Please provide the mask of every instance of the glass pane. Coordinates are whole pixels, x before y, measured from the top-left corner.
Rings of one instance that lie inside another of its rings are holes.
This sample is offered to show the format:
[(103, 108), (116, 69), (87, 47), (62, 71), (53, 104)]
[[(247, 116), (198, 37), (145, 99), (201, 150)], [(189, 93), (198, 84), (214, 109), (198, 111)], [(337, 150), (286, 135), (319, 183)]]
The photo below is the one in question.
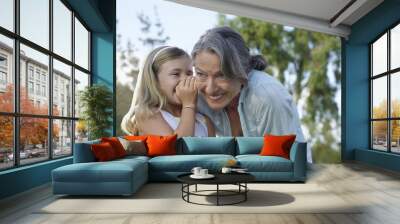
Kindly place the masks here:
[(20, 0), (20, 32), (22, 36), (39, 45), (43, 47), (48, 49), (49, 43), (49, 0), (34, 0), (36, 1), (28, 0)]
[(70, 120), (53, 120), (53, 157), (58, 157), (72, 154), (72, 121)]
[(391, 30), (391, 69), (399, 68), (400, 66), (400, 24)]
[(21, 84), (20, 93), (20, 107), (21, 113), (30, 114), (36, 114), (47, 115), (48, 113), (49, 96), (48, 91), (48, 56), (21, 44), (21, 52), (20, 75), (20, 80)]
[(374, 79), (372, 84), (373, 84), (373, 112), (372, 118), (387, 118), (387, 77), (385, 76), (377, 79)]
[(14, 112), (14, 88), (13, 57), (13, 40), (2, 35), (0, 35), (0, 111), (5, 112)]
[(75, 19), (75, 63), (79, 65), (84, 68), (89, 69), (89, 33), (86, 29), (76, 17)]
[(0, 170), (3, 169), (7, 168), (12, 167), (14, 163), (13, 144), (13, 118), (9, 116), (0, 116), (0, 166)]
[(71, 25), (72, 12), (59, 0), (53, 0), (53, 18), (54, 16), (53, 25), (53, 51), (71, 61), (71, 50), (72, 46), (71, 42), (72, 34), (72, 23)]
[(53, 115), (67, 117), (72, 117), (72, 83), (71, 66), (65, 64), (59, 61), (54, 59), (53, 62)]
[(79, 117), (81, 113), (80, 100), (80, 96), (81, 92), (85, 89), (85, 87), (89, 86), (89, 75), (80, 71), (81, 70), (75, 69), (75, 117)]
[(11, 31), (14, 31), (13, 25), (14, 26), (13, 20), (14, 14), (13, 0), (1, 0), (0, 3), (0, 26), (7, 29)]
[(86, 122), (83, 120), (77, 120), (79, 121), (75, 121), (75, 143), (87, 141), (88, 139), (88, 131)]
[(20, 120), (20, 164), (25, 164), (37, 162), (43, 160), (49, 159), (48, 148), (48, 119), (40, 118), (21, 117)]
[(400, 88), (399, 90), (400, 84), (400, 72), (398, 72), (396, 73), (391, 75), (391, 116), (394, 117), (400, 118)]
[(373, 121), (372, 124), (372, 129), (373, 149), (385, 151), (387, 151), (387, 121)]
[(387, 71), (387, 34), (385, 34), (374, 43), (373, 44), (373, 49), (372, 56), (373, 76), (380, 74)]
[(393, 152), (400, 153), (400, 120), (395, 120), (391, 121), (391, 151)]

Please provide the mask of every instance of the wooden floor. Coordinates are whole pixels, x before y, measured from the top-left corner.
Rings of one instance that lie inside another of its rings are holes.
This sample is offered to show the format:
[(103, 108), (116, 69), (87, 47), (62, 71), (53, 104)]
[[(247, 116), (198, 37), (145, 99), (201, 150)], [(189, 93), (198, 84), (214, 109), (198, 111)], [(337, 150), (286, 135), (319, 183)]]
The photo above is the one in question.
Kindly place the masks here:
[(7, 199), (0, 202), (0, 223), (27, 223), (31, 224), (68, 223), (88, 223), (126, 224), (130, 223), (145, 224), (158, 224), (156, 223), (169, 224), (192, 223), (205, 224), (209, 223), (214, 224), (227, 223), (231, 224), (276, 223), (302, 223), (306, 224), (319, 223), (359, 223), (400, 224), (400, 173), (394, 173), (360, 164), (356, 163), (345, 163), (347, 164), (323, 165), (314, 165), (310, 168), (308, 182), (316, 183), (335, 193), (346, 201), (354, 201), (367, 203), (367, 206), (363, 209), (361, 213), (353, 214), (243, 214), (131, 214), (39, 214), (33, 213), (37, 208), (46, 204), (55, 199), (53, 198), (49, 184)]

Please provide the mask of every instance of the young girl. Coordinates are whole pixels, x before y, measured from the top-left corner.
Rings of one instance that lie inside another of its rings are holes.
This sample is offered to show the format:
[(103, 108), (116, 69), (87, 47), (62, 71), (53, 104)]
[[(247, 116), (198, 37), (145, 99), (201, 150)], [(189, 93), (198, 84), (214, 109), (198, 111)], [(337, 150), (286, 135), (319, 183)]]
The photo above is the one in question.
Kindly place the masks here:
[(176, 47), (164, 46), (155, 49), (147, 56), (140, 70), (134, 92), (130, 109), (123, 119), (121, 125), (123, 131), (128, 134), (139, 135), (145, 135), (149, 134), (158, 135), (169, 135), (176, 134), (180, 137), (187, 136), (196, 136), (200, 137), (215, 136), (214, 126), (206, 116), (196, 112), (197, 90), (194, 78), (192, 72), (192, 64), (190, 56), (184, 51)]

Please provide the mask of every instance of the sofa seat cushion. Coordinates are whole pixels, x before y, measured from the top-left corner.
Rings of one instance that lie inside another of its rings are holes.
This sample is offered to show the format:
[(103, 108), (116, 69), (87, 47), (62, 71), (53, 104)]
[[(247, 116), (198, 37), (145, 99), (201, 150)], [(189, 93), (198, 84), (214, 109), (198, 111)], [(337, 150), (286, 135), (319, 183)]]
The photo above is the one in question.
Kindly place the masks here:
[[(100, 162), (80, 163), (72, 164), (57, 168), (52, 172), (53, 176), (53, 181), (64, 182), (131, 182), (133, 177), (137, 175), (142, 175), (141, 172), (147, 172), (147, 162), (137, 159), (125, 159), (105, 162)], [(147, 176), (147, 173), (142, 174)]]
[(119, 161), (128, 162), (137, 160), (138, 161), (149, 162), (147, 161), (151, 158), (150, 157), (144, 156), (132, 155), (128, 155), (130, 156), (126, 156), (126, 157), (115, 160), (113, 162)]
[(232, 155), (214, 154), (205, 154), (203, 155), (183, 155), (165, 156), (161, 156), (155, 157), (149, 160), (149, 170), (152, 172), (158, 171), (169, 172), (190, 172), (193, 167), (200, 167), (205, 168), (210, 170), (208, 171), (214, 172), (218, 171), (226, 164), (229, 159), (235, 159)]
[(240, 155), (236, 156), (237, 161), (238, 160), (240, 167), (245, 168), (247, 168), (249, 172), (293, 172), (293, 165), (292, 161), (289, 160), (282, 157), (272, 156), (263, 156), (251, 154), (247, 155)]

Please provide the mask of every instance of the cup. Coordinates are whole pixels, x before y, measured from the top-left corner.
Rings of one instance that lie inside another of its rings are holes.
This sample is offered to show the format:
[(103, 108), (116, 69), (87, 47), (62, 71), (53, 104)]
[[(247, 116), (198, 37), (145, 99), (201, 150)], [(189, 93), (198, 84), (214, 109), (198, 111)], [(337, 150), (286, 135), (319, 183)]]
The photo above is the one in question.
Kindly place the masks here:
[(222, 167), (222, 168), (221, 172), (224, 173), (229, 173), (233, 170), (231, 168), (227, 167)]
[(208, 174), (208, 169), (201, 169), (200, 172), (200, 176), (207, 176)]
[(202, 167), (196, 167), (192, 168), (191, 172), (195, 175), (199, 176), (200, 174), (201, 176), (200, 172), (202, 169)]

